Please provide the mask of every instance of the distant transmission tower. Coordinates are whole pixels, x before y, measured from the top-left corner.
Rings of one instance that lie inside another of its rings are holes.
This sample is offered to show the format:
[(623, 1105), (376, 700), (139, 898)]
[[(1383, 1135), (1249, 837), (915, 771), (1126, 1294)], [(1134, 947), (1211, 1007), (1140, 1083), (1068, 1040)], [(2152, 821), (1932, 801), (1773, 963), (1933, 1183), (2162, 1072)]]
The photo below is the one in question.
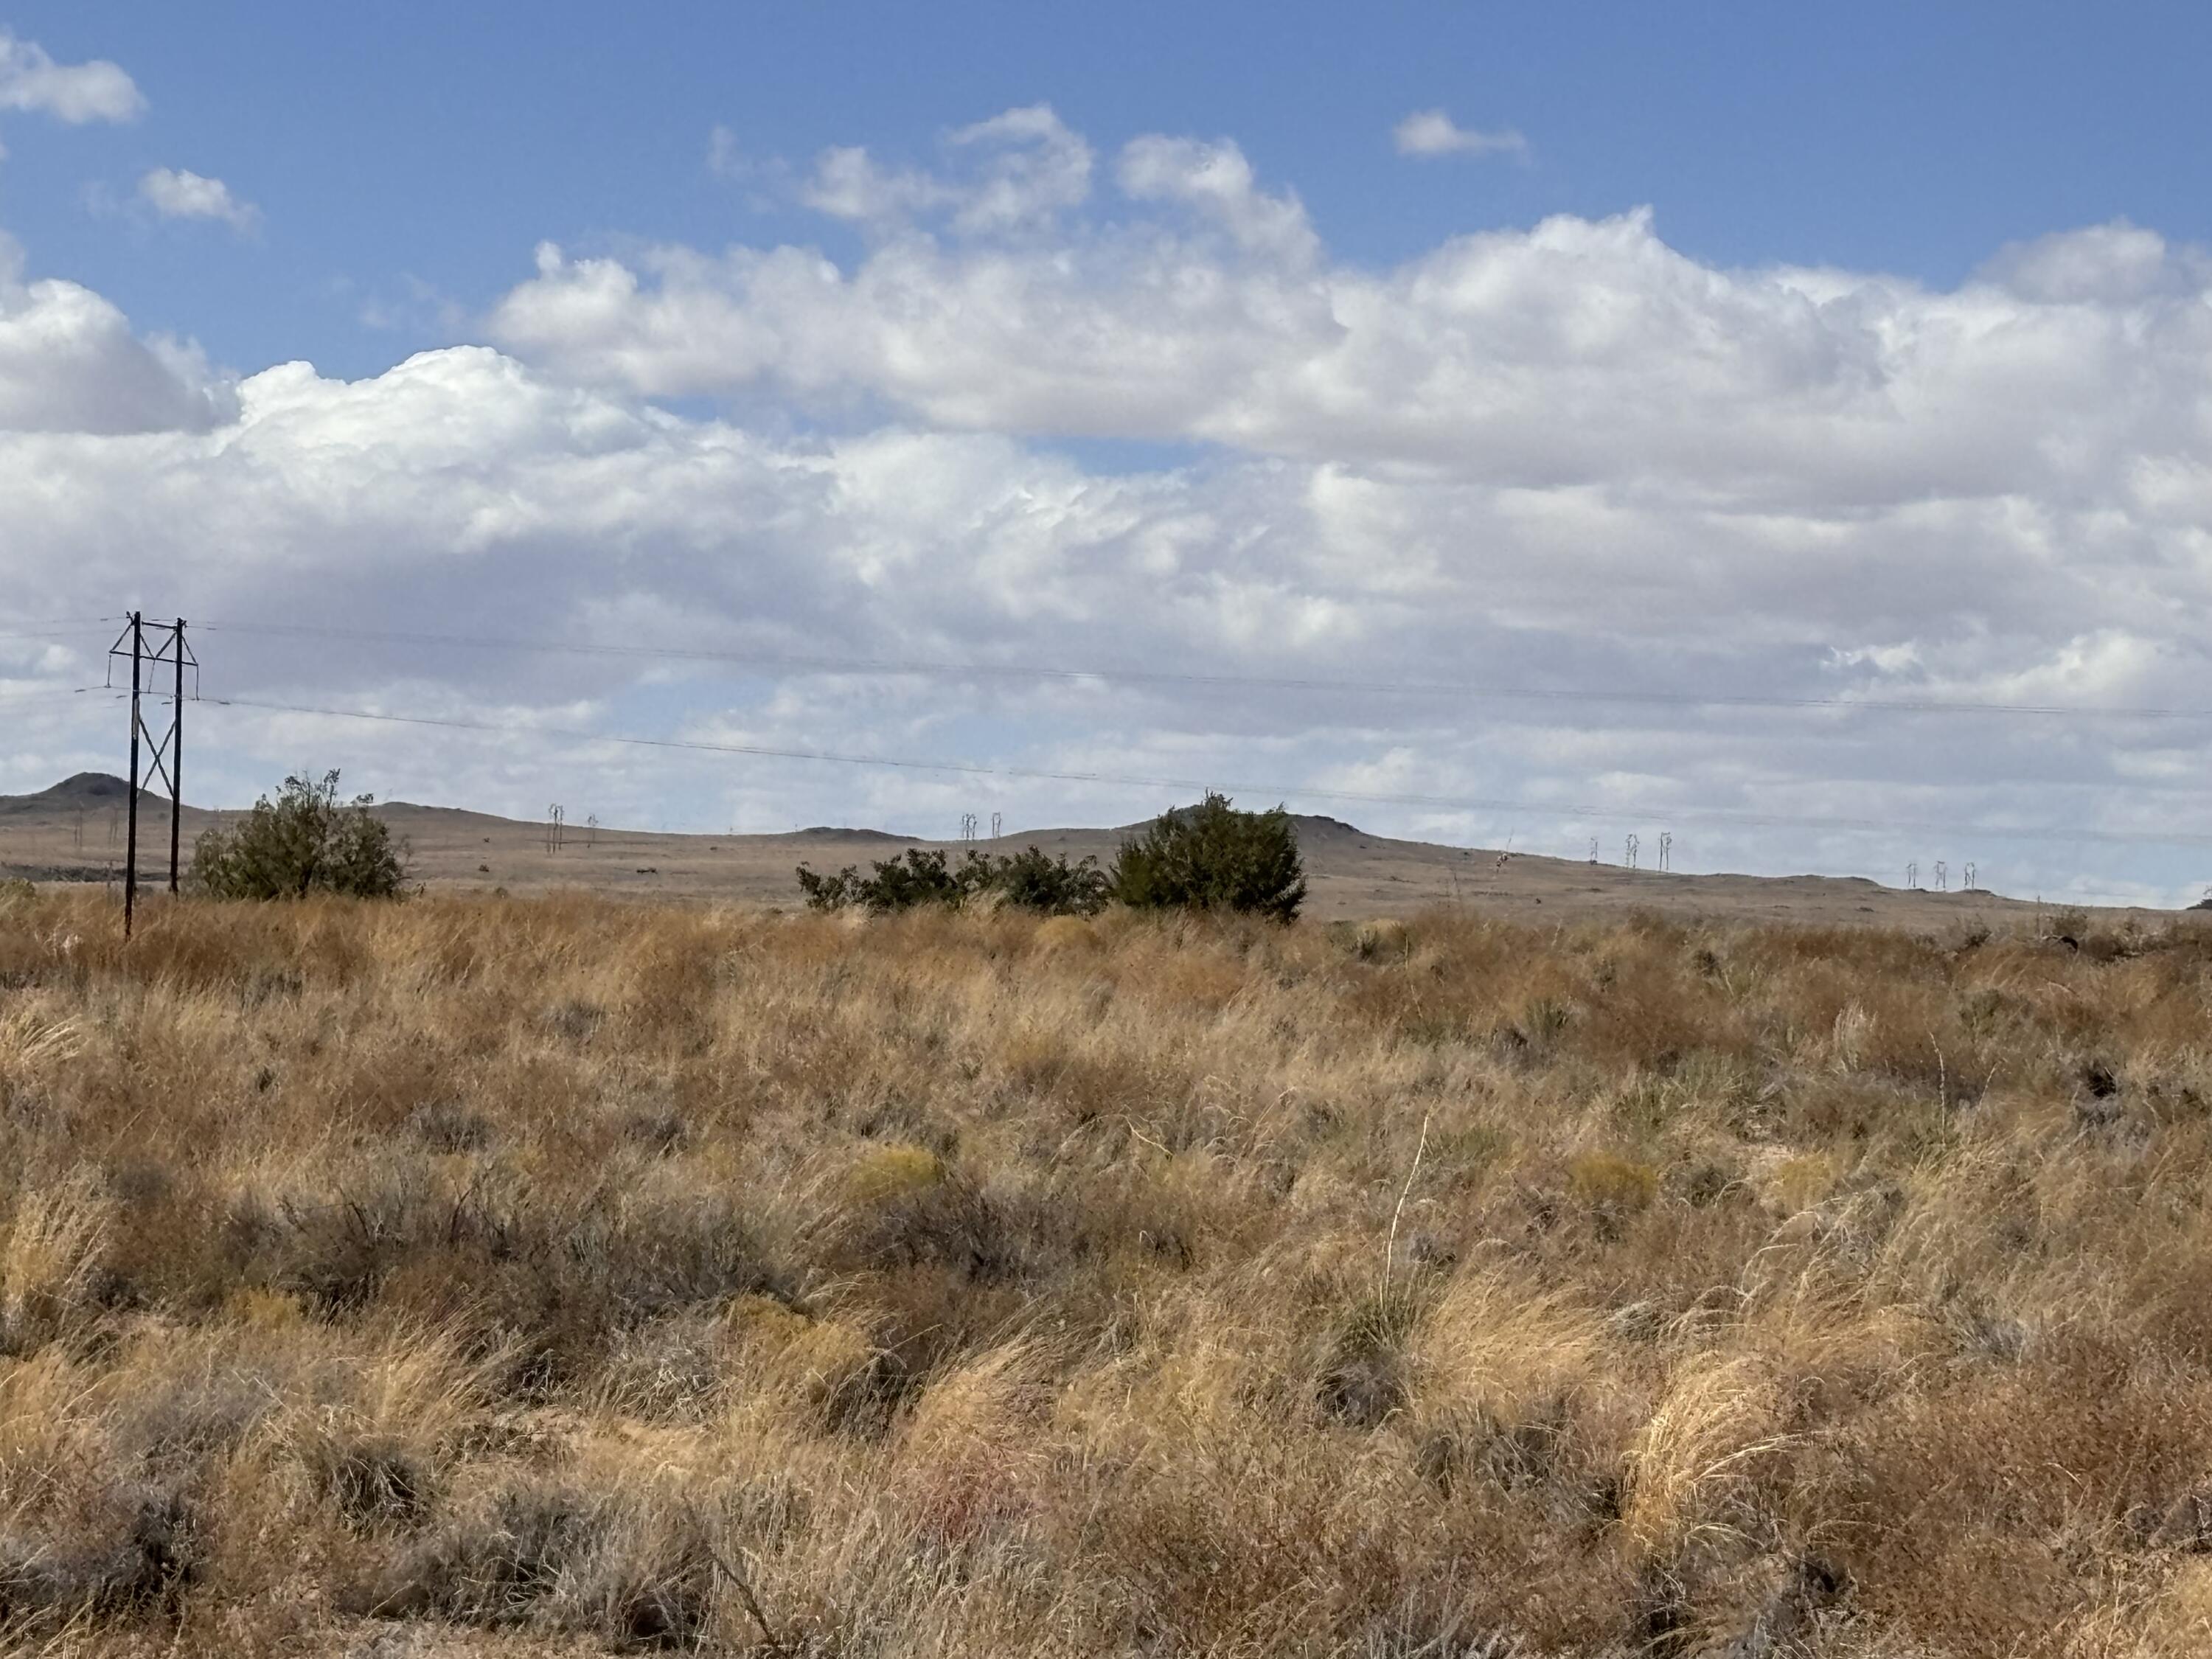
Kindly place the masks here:
[(1634, 832), (1626, 835), (1625, 847), (1626, 868), (1632, 872), (1638, 868), (1639, 848), (1638, 837)]
[(1935, 890), (1941, 892), (1948, 891), (1948, 864), (1946, 860), (1937, 860), (1933, 867)]
[(1905, 873), (1907, 890), (1919, 890), (1918, 869), (1917, 861), (1911, 861), (1907, 864)]
[(587, 851), (595, 848), (596, 831), (599, 823), (595, 815), (587, 815), (586, 822)]
[(966, 842), (972, 842), (976, 839), (978, 830), (978, 817), (973, 811), (962, 814), (960, 821), (960, 839)]
[(1588, 860), (1590, 865), (1595, 866), (1600, 862), (1600, 842), (1597, 836), (1594, 836), (1589, 838), (1589, 846)]
[(1970, 861), (1964, 866), (1962, 878), (1962, 890), (1976, 890), (1978, 880), (1976, 863)]
[(546, 829), (546, 848), (549, 854), (556, 854), (562, 850), (564, 839), (565, 808), (558, 804), (549, 805)]
[(990, 839), (994, 842), (1000, 838), (1002, 832), (1002, 813), (994, 810), (991, 816)]
[(1671, 831), (1662, 831), (1659, 839), (1657, 867), (1662, 872), (1671, 870), (1671, 848), (1673, 838)]

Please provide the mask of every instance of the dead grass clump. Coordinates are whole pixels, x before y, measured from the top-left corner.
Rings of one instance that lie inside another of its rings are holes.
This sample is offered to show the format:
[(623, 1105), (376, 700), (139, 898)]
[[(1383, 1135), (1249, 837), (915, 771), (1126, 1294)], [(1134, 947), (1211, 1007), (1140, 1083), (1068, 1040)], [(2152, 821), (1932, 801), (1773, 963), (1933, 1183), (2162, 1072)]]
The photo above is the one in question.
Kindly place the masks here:
[(1659, 1190), (1659, 1172), (1650, 1165), (1607, 1151), (1593, 1150), (1577, 1154), (1568, 1166), (1569, 1184), (1575, 1197), (1605, 1219), (1617, 1223), (1620, 1218), (1639, 1212), (1652, 1203)]
[(1710, 1534), (1723, 1531), (1748, 1537), (1757, 1522), (1755, 1499), (1760, 1466), (1791, 1443), (1781, 1427), (1783, 1401), (1774, 1381), (1755, 1358), (1747, 1357), (1692, 1362), (1681, 1367), (1644, 1425), (1629, 1456), (1628, 1496), (1622, 1518), (1625, 1539), (1647, 1559), (1667, 1561)]
[(29, 1353), (86, 1310), (112, 1221), (114, 1205), (82, 1170), (71, 1172), (51, 1188), (21, 1190), (0, 1236), (0, 1355)]
[(0, 1528), (0, 1628), (30, 1637), (161, 1614), (173, 1623), (199, 1574), (197, 1510), (177, 1492), (119, 1485), (105, 1491), (91, 1513), (77, 1515), (65, 1537)]
[(486, 1494), (434, 1535), (406, 1549), (368, 1593), (353, 1598), (363, 1611), (385, 1619), (440, 1618), (462, 1624), (589, 1634), (621, 1650), (682, 1648), (696, 1644), (711, 1615), (714, 1569), (708, 1546), (695, 1522), (648, 1504), (587, 1493), (560, 1481), (521, 1481)]
[(1359, 1430), (1377, 1428), (1405, 1407), (1407, 1401), (1407, 1346), (1415, 1324), (1415, 1313), (1408, 1297), (1383, 1291), (1358, 1301), (1347, 1313), (1332, 1334), (1316, 1385), (1316, 1400), (1325, 1417)]

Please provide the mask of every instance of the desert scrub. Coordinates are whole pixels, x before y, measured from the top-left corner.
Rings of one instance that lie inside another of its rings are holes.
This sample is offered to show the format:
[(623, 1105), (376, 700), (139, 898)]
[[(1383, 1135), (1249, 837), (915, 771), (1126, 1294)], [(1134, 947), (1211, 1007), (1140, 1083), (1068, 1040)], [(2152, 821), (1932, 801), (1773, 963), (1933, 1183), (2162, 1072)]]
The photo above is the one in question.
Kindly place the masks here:
[(857, 927), (836, 915), (489, 898), (151, 906), (127, 948), (99, 895), (46, 890), (0, 904), (0, 1648), (64, 1655), (295, 1652), (1498, 1655), (2177, 1656), (2203, 1651), (2212, 1521), (2212, 1048), (2204, 1024), (2212, 948), (2194, 923), (2100, 942), (2043, 928), (1972, 939), (1637, 922), (1535, 931), (1444, 913), (1364, 932), (1120, 908), (1091, 918), (926, 904)]

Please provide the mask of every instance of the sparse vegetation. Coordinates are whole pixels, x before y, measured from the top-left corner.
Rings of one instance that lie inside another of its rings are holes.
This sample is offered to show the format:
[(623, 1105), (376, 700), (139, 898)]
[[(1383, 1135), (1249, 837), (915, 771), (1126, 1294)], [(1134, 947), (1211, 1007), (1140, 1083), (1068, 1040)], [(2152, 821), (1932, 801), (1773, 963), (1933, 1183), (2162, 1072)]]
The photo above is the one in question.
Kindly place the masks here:
[(404, 891), (405, 850), (369, 810), (374, 799), (366, 794), (342, 803), (337, 795), (339, 772), (332, 769), (318, 781), (304, 775), (289, 776), (274, 802), (264, 795), (240, 823), (206, 830), (196, 845), (192, 872), (199, 890), (216, 898), (264, 900), (303, 897), (317, 892), (362, 898), (390, 898)]
[(1111, 874), (1111, 896), (1135, 908), (1172, 908), (1256, 915), (1283, 922), (1295, 918), (1307, 890), (1294, 827), (1283, 807), (1260, 813), (1237, 811), (1225, 796), (1209, 793), (1197, 806), (1166, 812), (1121, 848)]
[(150, 903), (129, 946), (97, 892), (15, 896), (0, 913), (0, 1649), (48, 1655), (578, 1655), (658, 1650), (821, 1656), (1835, 1656), (1838, 1659), (2179, 1659), (2212, 1647), (2212, 931), (1907, 935), (1633, 924), (1536, 930), (1436, 914), (1378, 934), (1112, 909), (1092, 918), (927, 906), (870, 922), (562, 899), (345, 903), (312, 893), (298, 904)]

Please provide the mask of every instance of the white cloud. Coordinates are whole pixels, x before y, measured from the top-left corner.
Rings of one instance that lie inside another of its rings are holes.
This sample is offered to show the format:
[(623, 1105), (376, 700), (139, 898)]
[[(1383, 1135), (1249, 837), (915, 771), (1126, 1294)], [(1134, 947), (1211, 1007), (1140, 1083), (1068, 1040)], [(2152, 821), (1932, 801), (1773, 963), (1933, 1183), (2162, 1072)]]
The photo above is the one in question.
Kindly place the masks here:
[[(2069, 242), (2073, 288), (2106, 280), (2136, 297), (2055, 301), (1994, 279), (1937, 293), (1877, 273), (1707, 267), (1667, 246), (1647, 212), (1596, 221), (1560, 216), (1525, 229), (1460, 237), (1389, 270), (1334, 264), (1321, 258), (1294, 201), (1261, 195), (1235, 152), (1166, 140), (1133, 144), (1121, 170), (1135, 199), (1198, 204), (1197, 229), (1142, 222), (1060, 238), (958, 246), (898, 238), (845, 269), (806, 249), (737, 249), (719, 257), (667, 247), (626, 263), (554, 260), (498, 304), (493, 337), (555, 372), (655, 397), (758, 389), (832, 409), (881, 398), (921, 422), (962, 429), (1203, 441), (1303, 461), (1399, 466), (1521, 487), (1620, 486), (1748, 511), (2020, 497), (2073, 505), (2093, 495), (2193, 500), (2205, 453), (2212, 294), (2198, 255), (2172, 252), (2148, 276), (2141, 246), (2091, 233)], [(1232, 231), (1225, 247), (1208, 239), (1209, 222)]]
[(234, 408), (228, 388), (192, 347), (137, 338), (122, 313), (105, 298), (76, 283), (53, 280), (23, 282), (20, 255), (5, 235), (0, 235), (0, 432), (79, 432), (110, 434), (208, 428), (229, 416)]
[(1170, 201), (1194, 207), (1219, 221), (1244, 247), (1300, 262), (1313, 255), (1319, 243), (1295, 194), (1270, 195), (1258, 189), (1250, 163), (1233, 141), (1214, 143), (1152, 135), (1133, 139), (1122, 151), (1118, 178), (1123, 191), (1135, 202)]
[[(2029, 517), (1969, 502), (1750, 514), (1613, 489), (1502, 487), (1348, 465), (1231, 459), (1161, 474), (1099, 475), (1002, 436), (886, 428), (807, 441), (675, 417), (550, 381), (486, 349), (422, 355), (370, 381), (336, 382), (293, 364), (244, 380), (234, 420), (205, 433), (0, 438), (0, 489), (14, 505), (0, 567), (49, 614), (104, 612), (118, 590), (204, 617), (331, 621), (342, 627), (641, 641), (787, 656), (1089, 665), (1310, 678), (1838, 692), (2141, 703), (2191, 701), (2203, 653), (2179, 617), (2202, 611), (2208, 580), (2152, 531), (2099, 528), (2097, 511)], [(995, 757), (1034, 768), (1560, 803), (1513, 821), (1559, 842), (1583, 805), (1656, 808), (1706, 859), (1760, 867), (1814, 860), (1808, 835), (1696, 826), (1698, 812), (2076, 823), (2122, 831), (2197, 822), (2211, 801), (2193, 772), (2158, 769), (2166, 727), (1883, 723), (1681, 708), (1255, 690), (799, 678), (768, 698), (662, 666), (650, 717), (633, 710), (635, 665), (212, 634), (202, 641), (215, 695), (633, 730), (680, 722), (752, 744), (921, 756), (972, 757), (981, 716)], [(726, 786), (730, 811), (913, 821), (988, 787), (1024, 822), (1148, 810), (1148, 792), (894, 780), (801, 766), (676, 774), (619, 751), (594, 764), (595, 790), (635, 805)], [(517, 807), (577, 757), (544, 746), (224, 714), (233, 744), (330, 751), (380, 788)], [(1961, 850), (1985, 869), (2043, 870), (2001, 842)], [(1418, 807), (1337, 803), (1340, 815), (1401, 828)], [(1428, 826), (1476, 836), (1502, 818), (1428, 812)], [(1838, 830), (1830, 860), (1896, 842)], [(252, 780), (211, 761), (200, 775), (241, 791)], [(2071, 560), (2037, 560), (2039, 546), (2096, 548)]]
[(1089, 196), (1093, 156), (1089, 144), (1067, 129), (1047, 105), (1009, 110), (997, 117), (954, 131), (949, 141), (955, 148), (982, 157), (981, 174), (967, 186), (956, 220), (961, 228), (973, 232), (1005, 229), (1051, 218), (1056, 212), (1080, 206)]
[[(2086, 867), (2178, 889), (2212, 859), (1850, 830), (1850, 820), (2077, 824), (2094, 833), (2166, 833), (2212, 818), (2196, 726), (1694, 708), (1668, 700), (1576, 701), (1589, 690), (2200, 706), (2212, 585), (2212, 287), (2201, 254), (2112, 226), (2013, 251), (1948, 291), (1862, 270), (1717, 269), (1669, 248), (1641, 212), (1458, 237), (1385, 270), (1334, 260), (1290, 193), (1264, 189), (1234, 145), (1146, 137), (1120, 154), (1117, 197), (1087, 205), (1055, 121), (1022, 112), (947, 137), (948, 167), (916, 185), (870, 161), (846, 179), (906, 221), (846, 264), (794, 246), (574, 259), (550, 244), (489, 320), (503, 348), (441, 350), (351, 384), (285, 365), (231, 387), (133, 337), (112, 306), (67, 285), (0, 287), (0, 411), (28, 386), (32, 432), (0, 435), (0, 591), (40, 594), (40, 615), (107, 612), (118, 589), (198, 617), (327, 619), (344, 627), (601, 639), (761, 653), (1549, 688), (1559, 700), (1002, 678), (915, 681), (428, 650), (208, 635), (211, 690), (501, 719), (723, 733), (765, 745), (990, 758), (1047, 769), (1550, 803), (1522, 812), (1293, 800), (1390, 827), (1570, 851), (1583, 805), (1654, 811), (1686, 866), (1858, 867), (1894, 878), (1905, 857), (1977, 859), (1985, 878), (2052, 893)], [(587, 758), (603, 819), (675, 798), (762, 826), (871, 817), (948, 830), (961, 810), (1002, 805), (1013, 823), (1136, 816), (1164, 792), (694, 761), (682, 770), (619, 750)], [(236, 757), (199, 773), (243, 793), (247, 760), (374, 759), (362, 786), (534, 811), (586, 763), (560, 746), (231, 714)], [(1152, 467), (1084, 466), (1054, 447), (1073, 434), (1188, 445)], [(1832, 818), (1830, 833), (1698, 821), (1698, 813)], [(724, 419), (679, 418), (649, 398), (728, 394)]]
[(99, 59), (76, 65), (60, 65), (37, 43), (21, 40), (0, 27), (0, 110), (44, 112), (69, 124), (128, 121), (144, 111), (145, 100), (130, 76), (112, 63)]
[(901, 229), (915, 220), (943, 213), (955, 229), (971, 234), (1001, 232), (1049, 222), (1058, 212), (1080, 205), (1088, 198), (1093, 159), (1089, 144), (1067, 129), (1048, 106), (1010, 109), (998, 117), (954, 131), (945, 137), (951, 166), (943, 171), (883, 166), (862, 147), (833, 147), (822, 152), (799, 190), (799, 200), (817, 212), (887, 231)]
[(1488, 131), (1460, 128), (1441, 108), (1408, 113), (1392, 131), (1395, 146), (1400, 155), (1427, 158), (1454, 155), (1508, 155), (1526, 158), (1530, 148), (1527, 138), (1516, 130), (1507, 129)]
[(236, 197), (223, 181), (186, 170), (161, 167), (147, 172), (139, 181), (138, 196), (156, 216), (164, 219), (217, 221), (241, 232), (250, 232), (259, 223), (258, 209)]

